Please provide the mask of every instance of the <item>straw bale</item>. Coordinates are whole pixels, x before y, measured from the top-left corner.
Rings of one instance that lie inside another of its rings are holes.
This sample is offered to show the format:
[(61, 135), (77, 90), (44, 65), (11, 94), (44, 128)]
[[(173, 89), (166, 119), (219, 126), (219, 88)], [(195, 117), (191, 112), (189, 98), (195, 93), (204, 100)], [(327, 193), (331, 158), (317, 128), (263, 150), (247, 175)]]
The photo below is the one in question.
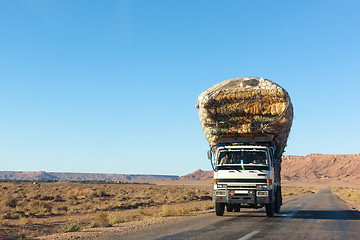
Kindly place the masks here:
[(267, 134), (274, 135), (274, 140), (277, 150), (277, 157), (281, 156), (285, 147), (292, 123), (293, 117), (293, 109), (289, 95), (283, 88), (269, 80), (263, 78), (245, 77), (240, 78), (235, 78), (224, 81), (210, 88), (199, 96), (196, 106), (199, 110), (200, 121), (206, 138), (210, 145), (221, 143), (223, 138), (253, 137), (266, 135)]

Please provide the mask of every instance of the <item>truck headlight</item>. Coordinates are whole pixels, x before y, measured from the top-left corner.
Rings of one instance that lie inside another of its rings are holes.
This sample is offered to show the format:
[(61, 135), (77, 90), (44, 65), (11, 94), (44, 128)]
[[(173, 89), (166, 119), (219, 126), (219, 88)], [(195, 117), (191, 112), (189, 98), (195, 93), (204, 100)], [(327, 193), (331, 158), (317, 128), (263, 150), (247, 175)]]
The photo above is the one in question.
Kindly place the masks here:
[(217, 188), (226, 188), (228, 186), (225, 184), (217, 184)]
[(268, 191), (257, 191), (256, 195), (258, 196), (256, 197), (268, 197)]
[(267, 185), (263, 184), (259, 185), (256, 186), (258, 190), (267, 189)]
[(215, 195), (218, 196), (226, 196), (226, 192), (224, 191), (215, 191)]

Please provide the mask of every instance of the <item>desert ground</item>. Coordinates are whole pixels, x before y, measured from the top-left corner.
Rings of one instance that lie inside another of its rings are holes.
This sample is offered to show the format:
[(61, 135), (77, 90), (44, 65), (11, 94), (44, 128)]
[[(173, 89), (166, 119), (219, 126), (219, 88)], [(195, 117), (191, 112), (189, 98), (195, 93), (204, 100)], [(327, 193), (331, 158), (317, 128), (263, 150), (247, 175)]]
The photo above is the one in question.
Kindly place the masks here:
[[(160, 180), (139, 184), (87, 184), (67, 182), (41, 183), (22, 182), (14, 183), (0, 183), (1, 194), (0, 199), (0, 235), (1, 239), (31, 238), (61, 239), (72, 236), (70, 232), (75, 232), (83, 237), (94, 238), (110, 231), (128, 231), (145, 226), (158, 224), (198, 214), (205, 214), (213, 211), (214, 206), (211, 200), (211, 180)], [(291, 197), (301, 194), (315, 192), (318, 188), (331, 187), (335, 184), (312, 183), (293, 183), (283, 185), (283, 197)], [(332, 190), (355, 207), (359, 207), (360, 190), (351, 185), (342, 184)]]
[[(95, 181), (91, 183), (71, 182), (67, 181), (47, 182), (36, 181), (32, 182), (17, 181), (9, 182), (0, 182), (0, 239), (38, 238), (53, 239), (71, 239), (74, 235), (86, 239), (94, 239), (111, 231), (120, 232), (125, 232), (151, 225), (156, 225), (182, 218), (195, 215), (208, 214), (213, 211), (214, 205), (211, 200), (212, 176), (212, 171), (203, 171), (199, 169), (193, 173), (174, 179), (141, 181), (133, 182), (119, 182), (99, 183)], [(310, 154), (304, 157), (294, 156), (287, 156), (283, 158), (282, 167), (282, 193), (285, 198), (290, 198), (298, 195), (312, 193), (324, 188), (330, 189), (352, 209), (360, 210), (360, 154), (350, 155), (336, 155)]]
[(202, 186), (162, 185), (148, 184), (86, 184), (65, 182), (47, 183), (23, 183), (1, 183), (0, 187), (2, 191), (0, 203), (1, 207), (0, 214), (0, 238), (25, 238), (42, 236), (62, 231), (62, 232), (73, 231), (78, 228), (89, 228), (109, 226), (120, 223), (170, 215), (180, 214), (212, 208), (210, 188)]

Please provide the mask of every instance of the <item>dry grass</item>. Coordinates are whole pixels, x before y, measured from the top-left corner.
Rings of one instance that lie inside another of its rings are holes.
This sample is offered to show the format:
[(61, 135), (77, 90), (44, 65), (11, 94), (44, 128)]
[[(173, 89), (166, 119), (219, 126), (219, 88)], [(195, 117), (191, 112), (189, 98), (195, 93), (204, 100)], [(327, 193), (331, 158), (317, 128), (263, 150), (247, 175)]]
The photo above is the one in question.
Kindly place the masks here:
[(66, 233), (67, 232), (76, 232), (80, 230), (80, 228), (78, 224), (76, 223), (67, 223), (62, 225), (61, 224), (59, 231), (60, 232)]
[(214, 208), (214, 204), (212, 202), (211, 204), (207, 204), (202, 206), (180, 206), (174, 207), (167, 205), (163, 205), (161, 211), (155, 213), (154, 216), (157, 217), (164, 217), (175, 216), (184, 215), (193, 212), (197, 212), (199, 211), (212, 209)]
[(358, 210), (360, 210), (360, 189), (358, 188), (351, 188), (345, 187), (347, 188), (339, 187), (337, 188), (332, 188), (333, 193), (334, 193), (342, 199), (347, 202), (351, 204)]
[(25, 236), (42, 236), (60, 231), (65, 232), (72, 227), (74, 221), (78, 222), (77, 226), (82, 228), (95, 227), (107, 227), (116, 224), (148, 218), (172, 216), (197, 211), (204, 205), (211, 203), (211, 186), (186, 186), (123, 184), (87, 184), (63, 182), (56, 183), (42, 183), (38, 184), (26, 183), (0, 183), (1, 194), (0, 199), (0, 238), (19, 238), (20, 232)]
[(0, 226), (8, 226), (9, 225), (9, 221), (5, 219), (0, 219)]
[(312, 187), (300, 187), (286, 186), (282, 186), (281, 191), (282, 189), (282, 196), (285, 197), (300, 195), (305, 194), (311, 194), (316, 192), (318, 190)]
[(97, 212), (95, 216), (94, 221), (92, 221), (89, 225), (90, 228), (97, 227), (111, 227), (112, 225), (109, 220), (108, 214), (105, 212)]

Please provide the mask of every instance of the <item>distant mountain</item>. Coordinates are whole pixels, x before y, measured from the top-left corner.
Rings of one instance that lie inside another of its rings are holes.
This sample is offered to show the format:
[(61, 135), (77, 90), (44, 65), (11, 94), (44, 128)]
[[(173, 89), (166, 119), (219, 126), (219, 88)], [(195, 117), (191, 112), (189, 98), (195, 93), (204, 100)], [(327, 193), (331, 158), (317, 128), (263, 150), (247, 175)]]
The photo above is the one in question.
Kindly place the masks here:
[[(284, 156), (282, 159), (282, 169), (281, 173), (282, 177), (282, 181), (307, 181), (325, 179), (329, 180), (353, 182), (354, 183), (360, 183), (360, 154), (347, 154), (341, 155), (319, 154), (310, 154), (306, 156)], [(191, 179), (195, 180), (210, 179), (213, 177), (213, 171), (203, 171), (199, 169), (192, 173), (178, 178), (182, 180)]]
[(283, 180), (293, 181), (294, 180), (314, 180), (319, 179), (338, 180), (357, 183), (360, 183), (360, 154), (345, 154), (341, 155), (319, 154), (310, 154), (306, 156), (286, 156), (282, 158), (282, 176)]
[[(360, 154), (331, 155), (329, 154), (310, 154), (306, 156), (284, 156), (282, 159), (282, 170), (281, 172), (283, 181), (309, 181), (322, 179), (360, 183)], [(76, 173), (54, 172), (43, 172), (45, 171), (33, 172), (5, 171), (0, 171), (0, 179), (29, 180), (73, 180), (77, 181), (86, 180), (124, 181), (142, 181), (168, 179), (177, 180), (194, 180), (211, 179), (213, 176), (213, 171), (204, 171), (199, 169), (194, 172), (180, 177), (172, 175), (150, 175), (128, 174), (111, 174), (89, 173)]]
[(197, 180), (208, 179), (212, 179), (213, 177), (213, 171), (204, 171), (200, 169), (199, 169), (194, 172), (180, 177), (179, 176), (179, 180)]
[(174, 179), (178, 177), (174, 175), (151, 175), (129, 174), (112, 174), (90, 173), (77, 173), (55, 172), (47, 172), (41, 171), (35, 172), (31, 172), (23, 171), (25, 172), (15, 171), (0, 171), (0, 179), (25, 180), (60, 180), (71, 181), (94, 180), (117, 181), (135, 181), (139, 180), (142, 181), (153, 180), (170, 179)]

